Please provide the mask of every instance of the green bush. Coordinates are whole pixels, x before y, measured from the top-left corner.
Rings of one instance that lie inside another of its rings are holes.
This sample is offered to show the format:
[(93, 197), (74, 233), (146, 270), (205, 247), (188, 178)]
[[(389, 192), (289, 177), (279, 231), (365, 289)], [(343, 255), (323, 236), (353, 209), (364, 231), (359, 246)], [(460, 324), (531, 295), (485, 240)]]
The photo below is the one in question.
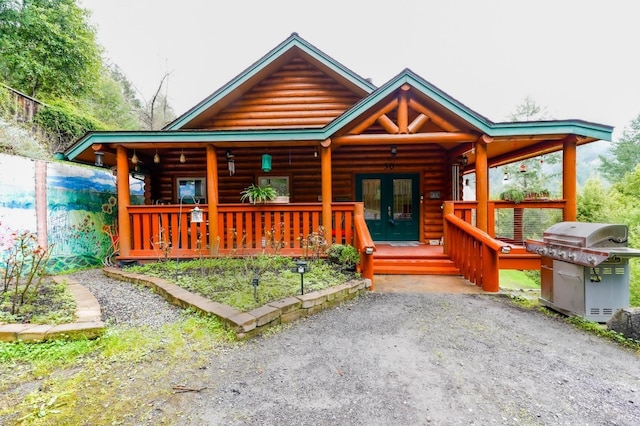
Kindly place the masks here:
[(360, 255), (356, 249), (352, 245), (333, 244), (327, 251), (327, 256), (331, 262), (342, 265), (343, 268), (352, 268), (360, 263)]
[(52, 147), (52, 151), (61, 151), (65, 149), (76, 140), (89, 131), (96, 130), (107, 130), (107, 126), (94, 118), (77, 111), (72, 105), (65, 103), (55, 104), (39, 109), (33, 121), (57, 142), (57, 146)]

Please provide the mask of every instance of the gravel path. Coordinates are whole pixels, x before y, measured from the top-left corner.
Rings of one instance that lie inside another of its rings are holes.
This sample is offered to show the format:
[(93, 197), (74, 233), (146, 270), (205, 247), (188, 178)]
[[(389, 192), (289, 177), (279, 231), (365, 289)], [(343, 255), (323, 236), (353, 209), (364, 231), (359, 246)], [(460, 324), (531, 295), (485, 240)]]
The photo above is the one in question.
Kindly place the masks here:
[[(257, 338), (215, 353), (198, 355), (209, 360), (207, 367), (187, 367), (165, 380), (169, 383), (184, 383), (194, 388), (206, 388), (200, 392), (177, 394), (163, 404), (173, 412), (184, 413), (176, 425), (216, 424), (265, 425), (424, 425), (495, 424), (518, 425), (640, 425), (640, 357), (607, 341), (576, 329), (559, 319), (512, 305), (505, 298), (487, 295), (371, 293), (345, 305), (297, 322), (271, 336)], [(155, 325), (178, 317), (179, 312), (145, 289), (87, 275), (85, 285), (100, 292), (97, 297), (104, 306), (106, 318), (118, 323)]]
[(102, 318), (106, 323), (135, 327), (146, 326), (152, 328), (158, 328), (164, 324), (175, 321), (181, 317), (181, 309), (168, 303), (163, 298), (144, 287), (108, 278), (98, 268), (74, 273), (69, 276), (87, 288), (96, 298), (100, 304), (102, 312)]

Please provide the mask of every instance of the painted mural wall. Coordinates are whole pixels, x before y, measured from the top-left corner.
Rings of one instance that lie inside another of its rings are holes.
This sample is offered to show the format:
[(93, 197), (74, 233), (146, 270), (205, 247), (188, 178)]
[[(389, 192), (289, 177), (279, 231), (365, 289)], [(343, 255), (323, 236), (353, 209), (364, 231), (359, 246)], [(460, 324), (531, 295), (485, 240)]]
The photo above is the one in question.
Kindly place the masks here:
[[(53, 273), (76, 269), (109, 264), (117, 247), (117, 215), (116, 180), (111, 170), (73, 164), (66, 162), (48, 162), (3, 154), (0, 155), (0, 267), (7, 259), (7, 246), (12, 243), (14, 234), (27, 231), (36, 235), (38, 244), (51, 250), (47, 271)], [(132, 203), (141, 203), (143, 199), (143, 185), (141, 181), (131, 179)]]

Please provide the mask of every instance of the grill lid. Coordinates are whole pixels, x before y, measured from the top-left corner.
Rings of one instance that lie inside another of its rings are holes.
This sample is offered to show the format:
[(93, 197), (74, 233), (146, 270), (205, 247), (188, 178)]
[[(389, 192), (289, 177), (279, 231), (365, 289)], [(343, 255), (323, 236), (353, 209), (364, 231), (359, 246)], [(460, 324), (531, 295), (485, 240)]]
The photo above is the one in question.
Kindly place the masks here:
[(543, 234), (543, 240), (545, 243), (569, 246), (580, 248), (613, 247), (626, 247), (628, 239), (628, 229), (626, 225), (622, 224), (594, 223), (574, 222), (560, 222), (548, 228)]
[(561, 222), (550, 227), (544, 232), (542, 241), (529, 239), (524, 243), (527, 251), (555, 259), (591, 267), (596, 266), (607, 260), (613, 261), (620, 258), (640, 257), (640, 250), (627, 247), (628, 237), (628, 229), (626, 225), (620, 224), (569, 222)]

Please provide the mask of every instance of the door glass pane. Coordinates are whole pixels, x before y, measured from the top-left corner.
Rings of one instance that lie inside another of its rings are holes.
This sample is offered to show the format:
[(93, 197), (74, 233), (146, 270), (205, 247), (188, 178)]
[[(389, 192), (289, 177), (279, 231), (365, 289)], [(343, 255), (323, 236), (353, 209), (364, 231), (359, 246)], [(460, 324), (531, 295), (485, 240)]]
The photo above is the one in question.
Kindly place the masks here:
[(412, 204), (412, 179), (393, 179), (393, 214), (394, 220), (412, 220), (413, 205)]
[(365, 215), (365, 219), (370, 220), (376, 220), (380, 219), (380, 187), (381, 179), (362, 179), (362, 200), (364, 204)]

